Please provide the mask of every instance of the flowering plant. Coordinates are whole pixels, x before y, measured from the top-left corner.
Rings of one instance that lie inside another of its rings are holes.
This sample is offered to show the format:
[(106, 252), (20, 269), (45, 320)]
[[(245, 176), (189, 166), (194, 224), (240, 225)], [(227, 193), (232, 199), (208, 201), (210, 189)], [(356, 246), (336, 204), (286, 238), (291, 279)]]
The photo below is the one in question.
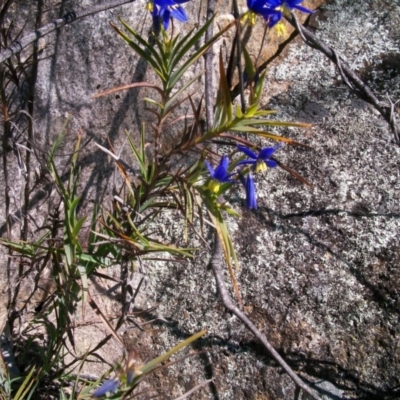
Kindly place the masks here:
[[(53, 307), (59, 317), (59, 326), (64, 327), (56, 331), (57, 353), (61, 348), (65, 334), (64, 326), (69, 328), (81, 291), (83, 303), (88, 299), (88, 279), (99, 268), (117, 264), (141, 262), (144, 258), (151, 261), (155, 254), (168, 254), (168, 260), (180, 261), (194, 256), (197, 249), (188, 247), (190, 230), (204, 241), (204, 220), (215, 229), (239, 305), (241, 305), (241, 293), (234, 271), (240, 267), (227, 223), (228, 216), (239, 218), (244, 207), (256, 213), (259, 206), (257, 200), (256, 175), (283, 166), (274, 156), (280, 145), (271, 147), (270, 142), (301, 145), (293, 140), (268, 131), (270, 127), (308, 127), (308, 124), (282, 121), (269, 119), (274, 111), (264, 109), (261, 104), (263, 88), (266, 75), (252, 60), (240, 35), (240, 20), (249, 19), (252, 25), (257, 15), (262, 16), (267, 27), (279, 26), (283, 17), (293, 10), (309, 13), (297, 0), (247, 0), (248, 12), (202, 42), (202, 38), (213, 25), (215, 18), (210, 18), (204, 25), (181, 36), (172, 34), (170, 28), (173, 20), (184, 23), (191, 19), (184, 7), (190, 0), (149, 0), (147, 8), (151, 14), (153, 32), (148, 41), (121, 18), (121, 26), (111, 25), (129, 47), (147, 62), (160, 82), (137, 82), (98, 93), (95, 97), (105, 96), (121, 90), (144, 88), (153, 92), (155, 96), (143, 98), (155, 119), (143, 125), (138, 144), (133, 136), (127, 132), (127, 140), (136, 162), (137, 172), (134, 178), (128, 173), (127, 164), (115, 152), (111, 142), (107, 148), (99, 144), (98, 148), (113, 158), (123, 181), (123, 187), (113, 199), (112, 210), (94, 211), (88, 247), (80, 244), (80, 231), (87, 217), (77, 218), (77, 211), (80, 199), (77, 194), (79, 174), (77, 164), (80, 136), (75, 148), (68, 185), (64, 184), (54, 162), (53, 156), (61, 143), (61, 139), (56, 141), (49, 158), (48, 168), (59, 190), (64, 208), (63, 246), (44, 246), (46, 235), (30, 246), (3, 241), (14, 250), (37, 260), (36, 251), (46, 249), (54, 264), (54, 274), (57, 284), (57, 300)], [(203, 330), (150, 362), (136, 363), (129, 355), (124, 367), (118, 366), (106, 374), (104, 382), (89, 385), (80, 392), (79, 398), (100, 397), (126, 398), (148, 374), (171, 355), (204, 334)], [(207, 113), (207, 128), (203, 123), (203, 98), (192, 93), (188, 93), (204, 73), (193, 74), (194, 66), (226, 32), (235, 28), (235, 40), (240, 51), (233, 46), (227, 66), (220, 52), (218, 60), (219, 83), (216, 98), (206, 99), (206, 107), (214, 112)], [(151, 228), (158, 217), (172, 209), (180, 214), (185, 244), (162, 243)], [(248, 93), (247, 105), (242, 97), (242, 106), (235, 105), (232, 96), (232, 67), (234, 59), (242, 60)], [(50, 362), (47, 368), (38, 372), (39, 380), (54, 368)], [(238, 204), (238, 196), (246, 197), (242, 204)], [(189, 108), (190, 114), (182, 111), (183, 104)], [(118, 337), (117, 332), (108, 325), (114, 336)], [(172, 140), (165, 140), (172, 131)]]
[[(278, 147), (266, 147), (255, 153), (252, 149), (258, 147), (243, 137), (244, 133), (263, 139), (270, 139), (289, 144), (300, 144), (290, 139), (265, 131), (262, 127), (281, 126), (308, 127), (308, 124), (277, 121), (267, 118), (275, 112), (259, 107), (266, 72), (259, 73), (243, 43), (241, 47), (245, 61), (244, 70), (248, 78), (249, 102), (247, 109), (233, 105), (225, 66), (221, 54), (219, 58), (219, 86), (214, 108), (214, 117), (205, 131), (201, 124), (201, 100), (197, 105), (192, 95), (184, 95), (202, 74), (185, 82), (184, 75), (226, 31), (233, 28), (234, 22), (228, 25), (187, 56), (213, 22), (212, 18), (196, 32), (192, 32), (182, 37), (168, 35), (169, 20), (174, 18), (183, 23), (189, 19), (182, 6), (185, 0), (153, 0), (149, 8), (155, 21), (153, 38), (155, 46), (149, 43), (125, 22), (120, 20), (126, 32), (112, 24), (114, 28), (130, 47), (147, 61), (161, 81), (161, 85), (140, 82), (108, 90), (97, 95), (102, 96), (121, 90), (136, 87), (148, 87), (159, 94), (160, 100), (145, 99), (157, 121), (150, 125), (154, 135), (154, 147), (150, 151), (150, 160), (144, 150), (145, 137), (150, 133), (146, 130), (142, 132), (141, 150), (136, 149), (131, 138), (129, 138), (133, 152), (139, 163), (142, 176), (139, 184), (135, 186), (125, 178), (130, 195), (127, 201), (131, 208), (150, 213), (161, 211), (151, 211), (161, 198), (168, 199), (169, 204), (182, 212), (185, 226), (185, 238), (188, 239), (188, 227), (193, 225), (195, 218), (194, 204), (198, 205), (201, 215), (204, 206), (222, 241), (225, 257), (236, 294), (240, 300), (240, 291), (233, 272), (233, 266), (239, 267), (234, 247), (225, 222), (224, 213), (241, 216), (227, 201), (231, 188), (241, 181), (244, 185), (247, 207), (253, 210), (257, 209), (256, 189), (253, 175), (279, 165), (273, 156)], [(263, 0), (248, 0), (249, 12), (260, 14), (272, 26), (271, 17), (276, 14), (281, 18), (283, 13), (295, 9), (306, 11), (297, 1), (280, 2)], [(219, 156), (215, 152), (215, 143), (223, 139), (227, 145), (237, 149), (248, 158), (238, 158), (236, 151)], [(161, 142), (167, 126), (177, 130), (177, 136), (174, 140), (174, 145), (163, 148)], [(186, 168), (174, 169), (170, 167), (171, 161), (184, 154), (193, 161)], [(192, 116), (172, 116), (185, 101), (190, 105)], [(180, 90), (172, 90), (179, 81)], [(122, 171), (122, 164), (113, 155)], [(131, 224), (135, 225), (135, 219), (132, 215)], [(136, 226), (133, 232), (141, 232)], [(199, 157), (188, 156), (197, 153)], [(182, 254), (189, 251), (181, 249)], [(197, 150), (201, 146), (201, 153)]]

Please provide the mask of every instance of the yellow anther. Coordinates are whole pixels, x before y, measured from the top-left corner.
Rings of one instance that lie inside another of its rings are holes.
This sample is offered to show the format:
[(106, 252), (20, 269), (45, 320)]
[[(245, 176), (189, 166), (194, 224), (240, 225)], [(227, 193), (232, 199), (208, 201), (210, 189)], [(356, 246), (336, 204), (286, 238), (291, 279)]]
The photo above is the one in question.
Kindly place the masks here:
[(211, 192), (216, 193), (218, 193), (221, 185), (220, 182), (219, 182), (215, 180), (210, 180), (209, 185), (208, 183), (208, 188)]
[(149, 1), (146, 6), (146, 9), (150, 12), (152, 12), (154, 8), (154, 3), (151, 1)]
[(267, 169), (268, 168), (265, 162), (261, 160), (258, 160), (256, 165), (255, 172), (265, 172)]
[(285, 26), (282, 22), (278, 22), (275, 26), (276, 31), (278, 36), (283, 36), (285, 35), (287, 31)]
[(249, 10), (243, 15), (241, 19), (241, 23), (243, 24), (248, 21), (250, 26), (254, 26), (256, 22), (257, 16), (255, 13)]

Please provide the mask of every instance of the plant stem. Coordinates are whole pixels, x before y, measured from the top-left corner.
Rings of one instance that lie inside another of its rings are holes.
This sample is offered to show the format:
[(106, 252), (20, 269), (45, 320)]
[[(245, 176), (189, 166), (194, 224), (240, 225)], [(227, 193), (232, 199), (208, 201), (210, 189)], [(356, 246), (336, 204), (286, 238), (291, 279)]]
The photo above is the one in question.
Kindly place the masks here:
[[(213, 124), (213, 107), (212, 107), (214, 95), (213, 78), (213, 61), (214, 55), (213, 46), (211, 46), (204, 55), (205, 59), (205, 99), (206, 109), (207, 131), (211, 131)], [(207, 4), (207, 8), (206, 19), (208, 20), (212, 18), (214, 14), (215, 6), (215, 0), (208, 0)], [(205, 36), (205, 42), (207, 43), (213, 36), (213, 23), (208, 26)]]
[(342, 60), (334, 49), (330, 47), (320, 40), (308, 29), (302, 25), (294, 15), (292, 15), (286, 18), (290, 24), (296, 28), (304, 42), (310, 47), (319, 50), (337, 66), (344, 82), (356, 96), (372, 105), (383, 117), (388, 123), (393, 133), (396, 144), (400, 146), (400, 126), (396, 119), (395, 108), (389, 98), (390, 106), (383, 105), (381, 101), (376, 97), (369, 86), (363, 82), (361, 78), (351, 69), (349, 65)]
[(50, 23), (25, 36), (20, 40), (18, 40), (0, 54), (0, 63), (2, 63), (14, 55), (20, 52), (30, 44), (47, 35), (55, 30), (73, 22), (86, 16), (91, 15), (113, 8), (120, 6), (124, 4), (133, 2), (136, 0), (115, 0), (113, 1), (109, 1), (95, 6), (91, 6), (79, 12), (71, 11), (67, 13), (61, 18), (54, 20)]

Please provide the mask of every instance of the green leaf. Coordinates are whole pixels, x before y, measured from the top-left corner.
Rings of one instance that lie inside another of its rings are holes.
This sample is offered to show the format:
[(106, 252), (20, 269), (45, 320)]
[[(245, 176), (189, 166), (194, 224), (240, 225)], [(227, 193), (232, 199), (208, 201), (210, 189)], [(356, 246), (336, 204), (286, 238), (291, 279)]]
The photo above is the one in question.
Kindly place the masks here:
[(154, 48), (154, 46), (150, 45), (147, 41), (132, 28), (121, 18), (119, 18), (120, 22), (124, 25), (125, 29), (135, 37), (138, 42), (150, 52), (160, 67), (163, 65), (162, 59)]
[(201, 73), (197, 75), (192, 79), (190, 81), (183, 85), (183, 87), (176, 92), (173, 96), (169, 98), (164, 107), (164, 115), (168, 112), (171, 107), (173, 107), (173, 104), (172, 104), (184, 91), (204, 73), (204, 71), (201, 72)]
[(67, 264), (68, 266), (72, 266), (74, 263), (75, 259), (75, 253), (72, 246), (68, 243), (64, 243), (64, 251), (66, 258)]
[[(178, 52), (182, 49), (186, 42), (191, 36), (194, 30), (194, 28), (193, 27), (178, 43), (177, 40), (179, 39), (179, 35), (178, 35), (173, 39), (171, 52), (170, 56), (170, 60), (174, 61), (177, 57)], [(175, 65), (179, 62), (178, 58), (175, 63)]]
[(292, 144), (297, 144), (297, 142), (291, 139), (279, 136), (275, 134), (263, 131), (263, 130), (255, 128), (249, 126), (246, 126), (242, 127), (234, 127), (229, 129), (229, 130), (234, 131), (246, 133), (250, 133), (255, 134), (262, 137), (287, 143)]
[(221, 203), (220, 208), (225, 211), (229, 214), (235, 217), (241, 217), (241, 214), (237, 212), (228, 205), (226, 204), (222, 204)]
[(152, 360), (140, 368), (141, 375), (142, 374), (146, 374), (150, 372), (159, 364), (166, 360), (174, 354), (183, 348), (187, 346), (199, 338), (207, 333), (205, 330), (203, 330), (191, 336), (182, 342), (175, 346), (167, 352), (160, 356)]
[(77, 258), (80, 263), (84, 263), (99, 264), (105, 267), (109, 266), (110, 264), (110, 259), (105, 257), (95, 255), (88, 253), (82, 253), (77, 256)]
[[(79, 169), (77, 166), (77, 162), (79, 154), (80, 146), (82, 135), (78, 133), (78, 136), (71, 159), (69, 176), (67, 188), (66, 190), (67, 194), (63, 199), (65, 204), (67, 203), (69, 198), (74, 198), (76, 194), (79, 181)], [(65, 215), (67, 215), (67, 208), (65, 211)]]
[(233, 109), (232, 102), (230, 94), (230, 89), (228, 85), (223, 61), (222, 57), (222, 53), (220, 51), (219, 62), (220, 82), (219, 89), (217, 97), (217, 102), (221, 109), (223, 114), (226, 121), (231, 121), (233, 117)]
[(236, 117), (237, 119), (241, 119), (243, 115), (242, 111), (241, 110), (241, 106), (237, 105), (236, 106)]
[(256, 71), (254, 67), (253, 63), (247, 50), (244, 42), (242, 41), (241, 49), (242, 49), (245, 61), (245, 71), (247, 75), (249, 80), (253, 80), (256, 74)]
[(132, 40), (123, 32), (113, 24), (111, 22), (111, 25), (114, 29), (128, 44), (136, 53), (150, 64), (159, 76), (164, 83), (166, 79), (165, 75), (160, 67), (154, 59), (136, 43)]
[[(248, 107), (245, 114), (245, 118), (251, 118), (255, 116), (257, 112), (259, 105), (257, 102)], [(245, 119), (244, 121), (246, 121)]]
[(145, 128), (143, 124), (143, 126), (141, 138), (140, 151), (137, 149), (130, 135), (126, 130), (125, 132), (126, 134), (131, 148), (139, 164), (139, 167), (141, 176), (146, 183), (147, 181), (147, 169), (145, 157), (144, 142), (144, 136), (143, 132)]
[[(71, 217), (75, 216), (77, 206), (78, 206), (80, 199), (80, 197), (78, 197), (72, 200), (72, 201), (67, 198), (66, 201), (67, 210), (66, 210)], [(72, 223), (72, 220), (71, 221)]]
[(165, 76), (168, 76), (168, 69), (166, 64), (168, 61), (168, 56), (166, 52), (167, 49), (165, 48), (165, 38), (163, 35), (164, 39), (164, 40), (160, 40), (159, 37), (155, 36), (153, 36), (154, 41), (157, 46), (161, 56), (162, 64), (161, 62), (163, 72), (165, 73)]
[(57, 152), (65, 138), (68, 132), (67, 131), (67, 126), (71, 118), (71, 116), (69, 116), (62, 126), (61, 133), (56, 139), (49, 152), (48, 161), (49, 165), (51, 165), (54, 160), (55, 153)]
[(237, 270), (239, 269), (239, 265), (234, 247), (232, 241), (230, 237), (229, 232), (220, 212), (219, 207), (216, 203), (212, 210), (209, 207), (209, 214), (218, 234), (220, 238), (228, 268), (228, 270), (237, 299), (241, 304), (241, 297), (237, 281), (234, 274), (232, 266), (232, 260)]
[(76, 222), (75, 226), (74, 226), (72, 234), (75, 239), (78, 235), (83, 225), (87, 218), (88, 217), (84, 216)]
[(187, 55), (189, 51), (193, 49), (202, 36), (213, 22), (215, 17), (215, 14), (211, 19), (207, 21), (201, 29), (197, 31), (195, 35), (185, 44), (184, 44), (190, 35), (192, 34), (193, 30), (188, 33), (178, 44), (175, 48), (177, 51), (173, 52), (170, 63), (168, 72), (171, 73), (174, 67), (179, 63), (181, 59)]
[(82, 285), (82, 306), (83, 316), (84, 314), (84, 308), (86, 301), (87, 303), (88, 284), (88, 280), (87, 271), (85, 267), (81, 265), (78, 265), (78, 270), (80, 277)]
[(279, 127), (297, 127), (308, 128), (312, 126), (311, 124), (303, 123), (290, 122), (282, 121), (271, 120), (249, 119), (244, 119), (240, 121), (237, 121), (236, 123), (236, 119), (233, 123), (235, 126), (250, 125), (276, 126)]
[(143, 100), (144, 101), (152, 105), (154, 105), (162, 110), (164, 109), (164, 106), (160, 103), (150, 98), (146, 97), (144, 97)]
[(234, 25), (235, 22), (232, 22), (220, 31), (215, 35), (187, 60), (183, 65), (183, 66), (173, 73), (168, 80), (166, 90), (170, 92), (177, 82), (190, 66), (198, 60), (209, 48), (221, 36)]
[(32, 376), (35, 371), (36, 367), (32, 367), (30, 371), (22, 383), (14, 397), (13, 400), (23, 400), (32, 386), (35, 382), (35, 379), (32, 379)]

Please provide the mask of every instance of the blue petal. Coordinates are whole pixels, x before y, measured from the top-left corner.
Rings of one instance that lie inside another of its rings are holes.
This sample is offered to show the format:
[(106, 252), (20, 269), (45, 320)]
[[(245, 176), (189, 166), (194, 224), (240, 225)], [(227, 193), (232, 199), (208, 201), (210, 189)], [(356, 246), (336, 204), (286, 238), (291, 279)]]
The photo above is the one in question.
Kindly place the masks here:
[(157, 18), (157, 17), (159, 18), (161, 14), (161, 10), (163, 10), (159, 7), (154, 6), (151, 13), (152, 13), (153, 18)]
[(307, 13), (313, 13), (315, 12), (304, 7), (295, 5), (295, 6), (292, 7), (302, 12)]
[(276, 148), (263, 148), (259, 153), (258, 158), (265, 161), (267, 159), (271, 157), (276, 150)]
[(163, 25), (165, 32), (168, 29), (171, 13), (169, 9), (165, 9), (162, 16), (163, 20)]
[(292, 8), (296, 7), (297, 5), (303, 2), (303, 0), (284, 0), (282, 3), (287, 7)]
[(265, 0), (248, 0), (247, 3), (248, 9), (257, 14), (262, 14), (262, 11), (265, 7)]
[(237, 183), (237, 181), (235, 180), (229, 180), (230, 177), (235, 176), (239, 173), (236, 172), (234, 172), (232, 173), (227, 175), (226, 177), (226, 181), (229, 182), (233, 183)]
[(205, 161), (205, 163), (209, 171), (211, 177), (214, 178), (215, 172), (213, 168), (209, 162), (207, 161)]
[(172, 0), (154, 0), (154, 5), (156, 5), (160, 7), (164, 8), (177, 5), (176, 4), (176, 1)]
[(171, 16), (179, 21), (183, 22), (187, 22), (188, 19), (186, 14), (184, 10), (181, 6), (177, 6), (179, 7), (173, 8), (171, 10)]
[(154, 0), (154, 4), (164, 8), (168, 7), (172, 7), (189, 1), (190, 0)]
[(268, 167), (272, 168), (276, 168), (278, 165), (276, 161), (272, 160), (265, 160), (265, 164), (266, 163)]
[(237, 148), (244, 153), (249, 157), (253, 159), (257, 159), (257, 156), (253, 151), (246, 147), (241, 145), (237, 145)]
[(160, 10), (158, 7), (154, 6), (152, 13), (153, 23), (153, 29), (156, 34), (158, 34), (159, 33), (162, 19), (160, 14)]
[(251, 174), (248, 174), (246, 180), (246, 204), (247, 208), (252, 209), (257, 209), (257, 199), (254, 182), (253, 178)]
[(93, 397), (101, 397), (105, 395), (106, 393), (111, 392), (115, 392), (118, 388), (120, 384), (119, 380), (117, 379), (111, 379), (113, 380), (108, 380), (104, 382), (102, 386), (98, 389), (96, 391), (93, 395)]
[[(266, 6), (272, 8), (281, 7), (283, 5), (284, 1), (282, 0), (267, 0), (265, 3)], [(287, 2), (285, 3), (290, 3), (290, 0)]]
[(268, 9), (267, 11), (262, 14), (264, 18), (267, 22), (268, 26), (271, 28), (277, 24), (282, 18), (283, 17), (283, 13), (281, 11), (273, 10)]
[(257, 161), (255, 160), (244, 160), (239, 162), (235, 165), (237, 166), (242, 165), (247, 165), (249, 164), (256, 165)]
[(217, 181), (223, 182), (226, 180), (227, 176), (227, 172), (229, 165), (229, 160), (227, 156), (223, 156), (221, 159), (220, 163), (216, 169), (214, 175), (214, 179), (219, 180)]

